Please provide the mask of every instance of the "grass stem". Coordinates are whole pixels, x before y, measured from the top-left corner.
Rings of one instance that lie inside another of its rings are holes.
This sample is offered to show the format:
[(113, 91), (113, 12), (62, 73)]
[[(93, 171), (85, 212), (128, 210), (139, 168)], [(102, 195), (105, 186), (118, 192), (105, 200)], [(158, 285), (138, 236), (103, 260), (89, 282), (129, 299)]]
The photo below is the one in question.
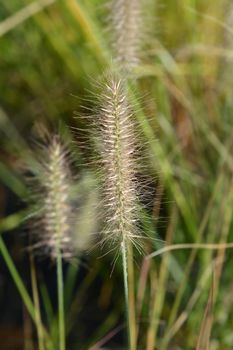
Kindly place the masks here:
[(135, 310), (134, 289), (133, 291), (134, 286), (133, 269), (132, 252), (132, 248), (129, 242), (126, 242), (124, 238), (121, 245), (122, 255), (123, 271), (124, 283), (125, 301), (128, 332), (128, 349), (132, 350), (136, 350), (136, 333), (135, 314)]
[(127, 247), (124, 238), (121, 244), (121, 247), (123, 270), (124, 287), (125, 301), (125, 306), (127, 323), (128, 335), (128, 348), (131, 349), (131, 341), (130, 332), (129, 313), (129, 300), (128, 281), (128, 273), (127, 254)]
[(64, 350), (66, 349), (65, 338), (65, 329), (64, 308), (64, 291), (63, 278), (62, 257), (59, 245), (58, 243), (57, 252), (57, 256), (56, 260), (57, 266), (57, 279), (58, 299), (58, 324), (59, 330), (59, 350)]
[(31, 281), (32, 288), (33, 300), (35, 307), (35, 315), (36, 327), (38, 342), (38, 350), (45, 350), (44, 341), (43, 329), (41, 321), (40, 304), (38, 292), (37, 278), (36, 273), (36, 269), (34, 259), (32, 253), (30, 253)]
[(0, 251), (6, 264), (9, 271), (17, 288), (20, 295), (30, 315), (34, 322), (36, 322), (35, 311), (33, 303), (27, 291), (19, 274), (13, 262), (5, 244), (0, 234)]

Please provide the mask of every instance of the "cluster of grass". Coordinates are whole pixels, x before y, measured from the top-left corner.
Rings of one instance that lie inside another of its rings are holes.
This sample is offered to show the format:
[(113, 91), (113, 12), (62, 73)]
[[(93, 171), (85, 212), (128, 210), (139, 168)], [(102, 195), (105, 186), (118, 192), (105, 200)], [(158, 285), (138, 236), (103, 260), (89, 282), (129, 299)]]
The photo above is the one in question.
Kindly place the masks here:
[[(137, 78), (131, 93), (135, 117), (140, 127), (141, 143), (146, 145), (147, 158), (144, 176), (149, 184), (149, 194), (145, 196), (145, 212), (140, 214), (139, 224), (146, 237), (143, 256), (135, 252), (134, 274), (130, 288), (136, 321), (134, 336), (137, 349), (212, 349), (233, 349), (232, 324), (232, 271), (233, 258), (229, 243), (233, 242), (232, 221), (233, 196), (232, 121), (233, 93), (233, 9), (230, 0), (213, 1), (207, 0), (167, 0), (151, 3), (150, 36), (142, 55), (142, 60), (135, 70)], [(39, 338), (40, 349), (56, 349), (59, 341), (57, 308), (53, 292), (53, 281), (48, 281), (43, 263), (27, 251), (28, 242), (20, 240), (20, 251), (26, 258), (27, 272), (18, 273), (18, 265), (22, 259), (14, 255), (15, 243), (8, 246), (9, 237), (15, 242), (25, 229), (24, 224), (29, 213), (23, 204), (29, 193), (23, 176), (24, 160), (31, 157), (32, 142), (35, 138), (35, 125), (44, 124), (61, 132), (67, 140), (72, 137), (66, 125), (76, 128), (73, 150), (78, 179), (75, 191), (79, 219), (78, 230), (84, 236), (99, 230), (101, 224), (96, 209), (98, 194), (93, 190), (95, 179), (85, 164), (95, 152), (84, 147), (89, 129), (88, 119), (79, 117), (83, 113), (83, 105), (90, 109), (94, 101), (85, 99), (93, 90), (93, 81), (112, 63), (109, 47), (109, 33), (106, 29), (107, 8), (104, 1), (92, 0), (79, 1), (75, 0), (48, 1), (34, 2), (13, 0), (3, 2), (0, 7), (0, 89), (1, 93), (0, 108), (0, 173), (2, 205), (0, 227), (0, 252), (21, 297), (23, 307), (24, 349), (35, 349)], [(68, 349), (127, 348), (123, 284), (120, 258), (116, 261), (112, 275), (114, 255), (95, 249), (87, 255), (81, 255), (77, 265), (64, 263), (65, 317)], [(170, 244), (177, 245), (175, 250), (165, 250), (155, 257), (152, 253)], [(49, 275), (56, 274), (51, 263)], [(10, 299), (0, 303), (12, 303)], [(28, 326), (33, 332), (27, 332)]]

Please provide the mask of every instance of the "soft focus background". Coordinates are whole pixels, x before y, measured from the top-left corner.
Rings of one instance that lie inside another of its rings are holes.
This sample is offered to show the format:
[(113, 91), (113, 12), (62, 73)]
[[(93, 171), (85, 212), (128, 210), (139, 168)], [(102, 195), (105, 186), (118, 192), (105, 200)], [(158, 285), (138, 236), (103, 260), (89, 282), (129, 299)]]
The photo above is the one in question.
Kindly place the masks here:
[[(32, 147), (36, 126), (44, 124), (54, 131), (77, 127), (74, 134), (78, 184), (77, 204), (80, 208), (80, 231), (84, 236), (101, 228), (96, 210), (98, 195), (93, 191), (95, 179), (86, 165), (93, 155), (90, 147), (85, 147), (88, 125), (83, 117), (83, 106), (91, 108), (90, 95), (95, 94), (95, 82), (111, 61), (109, 46), (110, 31), (106, 30), (108, 9), (103, 0), (66, 0), (54, 1), (0, 0), (0, 228), (2, 235), (0, 243), (0, 346), (2, 350), (37, 349), (34, 325), (22, 300), (23, 290), (16, 286), (18, 278), (12, 265), (17, 269), (27, 290), (31, 294), (32, 271), (37, 272), (42, 319), (51, 336), (55, 349), (58, 337), (56, 324), (56, 284), (55, 267), (48, 258), (37, 258), (33, 261), (27, 249), (30, 239), (25, 219), (28, 209), (25, 200), (27, 193), (24, 164), (27, 151)], [(172, 0), (150, 1), (150, 36), (142, 55), (141, 65), (136, 69), (137, 79), (136, 93), (139, 97), (136, 116), (141, 129), (142, 143), (148, 143), (148, 159), (144, 176), (149, 180), (150, 195), (146, 202), (145, 217), (140, 218), (142, 229), (154, 239), (146, 242), (145, 255), (164, 245), (161, 240), (170, 243), (221, 243), (233, 241), (232, 211), (233, 207), (233, 8), (230, 0)], [(152, 328), (156, 338), (155, 349), (194, 349), (229, 350), (233, 348), (233, 278), (233, 256), (230, 249), (207, 250), (181, 249), (146, 261), (143, 256), (135, 256), (135, 281), (136, 307), (139, 330), (138, 349), (150, 349), (149, 335)], [(65, 262), (66, 310), (68, 349), (125, 349), (124, 297), (120, 263), (116, 265), (111, 275), (114, 256), (95, 249), (88, 253), (79, 254), (78, 262), (71, 265)]]

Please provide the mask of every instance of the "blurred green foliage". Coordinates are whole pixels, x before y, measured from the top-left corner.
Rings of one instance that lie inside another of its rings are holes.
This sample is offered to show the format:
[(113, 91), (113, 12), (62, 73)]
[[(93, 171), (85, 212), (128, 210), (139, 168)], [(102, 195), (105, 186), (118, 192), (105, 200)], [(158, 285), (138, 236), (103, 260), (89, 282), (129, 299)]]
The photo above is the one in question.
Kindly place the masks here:
[[(152, 28), (149, 40), (143, 53), (143, 60), (137, 71), (137, 86), (131, 97), (136, 106), (136, 116), (142, 131), (142, 141), (148, 144), (149, 163), (145, 174), (150, 180), (150, 203), (141, 222), (146, 234), (152, 236), (152, 243), (146, 242), (145, 253), (149, 254), (162, 244), (154, 238), (159, 238), (170, 243), (205, 243), (232, 242), (233, 166), (232, 150), (233, 136), (233, 45), (233, 8), (230, 1), (192, 0), (151, 1)], [(0, 0), (0, 178), (1, 217), (0, 228), (6, 237), (13, 228), (19, 235), (25, 215), (21, 207), (16, 211), (9, 193), (24, 200), (27, 190), (22, 174), (23, 160), (32, 144), (34, 125), (42, 122), (57, 130), (65, 125), (78, 127), (75, 134), (77, 153), (77, 164), (84, 183), (88, 182), (89, 174), (83, 164), (91, 155), (91, 151), (82, 151), (83, 135), (79, 128), (88, 127), (79, 115), (83, 115), (83, 106), (90, 108), (93, 103), (86, 99), (95, 91), (95, 82), (101, 74), (111, 63), (109, 43), (109, 33), (106, 28), (108, 10), (103, 1), (91, 0), (58, 0), (19, 23), (15, 22), (20, 11), (28, 8), (30, 2), (25, 0)], [(208, 327), (212, 328), (208, 349), (229, 350), (233, 348), (232, 326), (233, 322), (232, 268), (233, 258), (231, 250), (201, 251), (193, 250), (176, 251), (151, 260), (147, 269), (147, 262), (140, 256), (135, 258), (135, 285), (139, 331), (138, 348), (150, 350), (150, 331), (155, 332), (155, 349), (198, 349), (202, 332), (208, 333)], [(67, 314), (69, 349), (100, 349), (95, 343), (109, 334), (110, 342), (106, 337), (106, 348), (124, 348), (122, 342), (123, 316), (124, 312), (121, 279), (117, 264), (110, 278), (112, 255), (98, 259), (102, 252), (93, 251), (80, 271), (69, 267), (67, 274)], [(41, 299), (45, 309), (43, 317), (55, 343), (57, 338), (56, 321), (43, 274), (39, 273)], [(205, 318), (206, 306), (212, 291), (214, 295), (209, 313), (213, 319)], [(12, 27), (5, 33), (6, 23)], [(78, 198), (82, 198), (84, 189), (80, 191)]]

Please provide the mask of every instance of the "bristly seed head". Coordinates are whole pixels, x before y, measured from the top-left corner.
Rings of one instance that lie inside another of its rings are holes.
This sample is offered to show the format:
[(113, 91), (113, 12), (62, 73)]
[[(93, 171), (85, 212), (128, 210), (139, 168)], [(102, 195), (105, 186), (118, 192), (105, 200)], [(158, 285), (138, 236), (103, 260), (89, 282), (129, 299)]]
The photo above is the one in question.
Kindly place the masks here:
[(99, 126), (98, 135), (100, 147), (100, 160), (102, 167), (101, 176), (102, 174), (102, 191), (105, 221), (106, 225), (104, 241), (112, 243), (112, 245), (119, 244), (124, 240), (130, 240), (136, 243), (136, 228), (138, 201), (138, 196), (136, 174), (136, 165), (135, 156), (136, 152), (134, 122), (132, 117), (132, 113), (127, 100), (126, 85), (118, 76), (111, 76), (106, 79), (103, 87), (103, 91), (100, 98), (100, 108), (98, 116), (98, 124)]
[(72, 255), (72, 245), (71, 238), (73, 217), (70, 196), (72, 177), (70, 172), (68, 163), (66, 158), (66, 154), (60, 141), (58, 136), (53, 136), (49, 142), (47, 147), (43, 146), (41, 157), (39, 163), (39, 170), (37, 176), (38, 187), (37, 202), (38, 211), (36, 215), (39, 219), (36, 231), (37, 243), (32, 246), (39, 250), (41, 254), (48, 254), (55, 259), (58, 253), (58, 248), (64, 258), (70, 258)]
[(137, 66), (140, 60), (140, 49), (142, 42), (143, 25), (142, 6), (142, 0), (112, 0), (111, 5), (110, 24), (111, 32), (112, 30), (113, 54), (114, 59), (118, 65), (125, 70), (130, 70), (134, 67)]

